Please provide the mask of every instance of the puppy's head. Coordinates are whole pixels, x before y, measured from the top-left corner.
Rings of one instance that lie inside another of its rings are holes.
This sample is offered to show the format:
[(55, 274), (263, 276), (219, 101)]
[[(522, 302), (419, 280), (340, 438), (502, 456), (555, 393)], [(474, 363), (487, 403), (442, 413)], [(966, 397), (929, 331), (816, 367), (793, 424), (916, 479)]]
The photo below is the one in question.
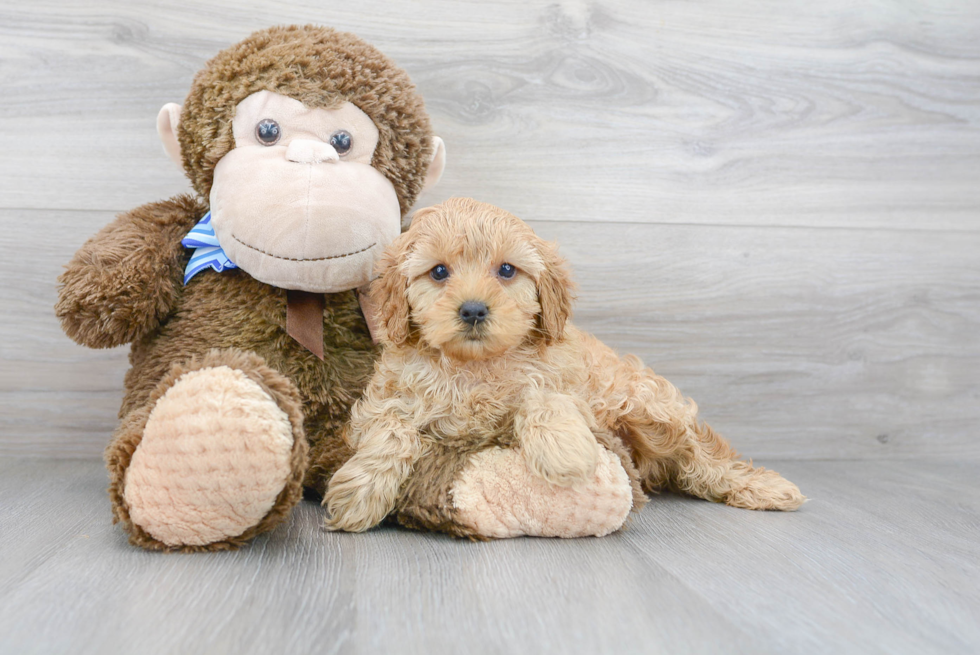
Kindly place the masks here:
[(420, 342), (462, 361), (495, 357), (531, 338), (547, 344), (562, 340), (572, 301), (570, 276), (554, 245), (539, 239), (525, 222), (499, 208), (470, 199), (455, 198), (415, 213), (411, 227), (390, 245), (379, 263), (380, 278), (372, 287), (372, 300), (379, 307), (386, 340), (395, 346)]

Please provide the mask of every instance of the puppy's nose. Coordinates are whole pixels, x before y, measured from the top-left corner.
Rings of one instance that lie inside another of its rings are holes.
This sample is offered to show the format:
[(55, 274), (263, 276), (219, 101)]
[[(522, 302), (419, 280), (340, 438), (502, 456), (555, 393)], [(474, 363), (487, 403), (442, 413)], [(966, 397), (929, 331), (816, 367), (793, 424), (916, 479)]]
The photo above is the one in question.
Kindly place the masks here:
[(485, 321), (490, 311), (484, 303), (476, 301), (467, 301), (460, 306), (459, 315), (462, 321), (472, 326)]

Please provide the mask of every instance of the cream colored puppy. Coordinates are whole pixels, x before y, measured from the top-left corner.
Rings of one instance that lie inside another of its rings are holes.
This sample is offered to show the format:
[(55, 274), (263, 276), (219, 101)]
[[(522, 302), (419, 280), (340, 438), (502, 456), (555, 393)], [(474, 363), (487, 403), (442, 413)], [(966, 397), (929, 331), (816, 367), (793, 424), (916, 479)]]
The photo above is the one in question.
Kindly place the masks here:
[(386, 348), (362, 399), (353, 407), (347, 440), (356, 453), (331, 479), (324, 501), (330, 511), (329, 528), (361, 532), (379, 523), (392, 511), (414, 464), (436, 440), (481, 443), (498, 438), (520, 449), (531, 472), (556, 486), (574, 486), (592, 479), (602, 450), (595, 435), (611, 435), (627, 447), (644, 489), (672, 488), (711, 500), (752, 509), (795, 510), (805, 499), (794, 485), (776, 474), (741, 461), (725, 441), (697, 418), (697, 407), (633, 356), (621, 358), (596, 339), (569, 324), (572, 282), (554, 246), (538, 238), (524, 222), (499, 208), (469, 199), (454, 199), (416, 213), (411, 228), (392, 243), (380, 262), (381, 278), (372, 287), (372, 298), (380, 310)]

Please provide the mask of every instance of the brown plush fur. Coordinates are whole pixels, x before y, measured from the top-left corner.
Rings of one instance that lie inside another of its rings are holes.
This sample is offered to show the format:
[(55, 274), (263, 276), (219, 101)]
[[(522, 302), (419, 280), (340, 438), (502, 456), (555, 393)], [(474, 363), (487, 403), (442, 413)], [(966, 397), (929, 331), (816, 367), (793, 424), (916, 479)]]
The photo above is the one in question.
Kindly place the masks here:
[(137, 341), (157, 327), (170, 313), (181, 293), (183, 268), (186, 264), (188, 254), (179, 242), (208, 209), (206, 204), (187, 195), (181, 195), (167, 201), (144, 205), (119, 216), (86, 242), (75, 255), (59, 279), (61, 286), (55, 310), (67, 335), (78, 343), (93, 348), (109, 348)]
[(372, 164), (393, 183), (404, 216), (421, 189), (432, 152), (432, 134), (424, 106), (407, 75), (382, 54), (353, 35), (317, 26), (264, 29), (217, 55), (197, 76), (181, 113), (178, 131), (185, 168), (199, 197), (182, 196), (142, 206), (118, 217), (80, 248), (62, 275), (56, 312), (66, 333), (79, 343), (98, 349), (132, 343), (119, 427), (106, 453), (112, 483), (110, 494), (115, 515), (130, 533), (133, 543), (150, 548), (165, 548), (130, 522), (121, 489), (127, 467), (153, 405), (180, 374), (210, 361), (236, 366), (265, 386), (292, 420), (304, 423), (296, 432), (293, 476), (272, 511), (256, 526), (232, 540), (190, 550), (233, 548), (282, 520), (299, 498), (299, 480), (322, 493), (331, 474), (351, 455), (339, 433), (369, 377), (377, 354), (354, 291), (326, 295), (323, 362), (286, 334), (286, 291), (257, 281), (239, 269), (216, 273), (208, 269), (184, 286), (182, 276), (190, 254), (179, 242), (206, 212), (215, 164), (235, 146), (231, 126), (236, 104), (254, 92), (265, 89), (290, 96), (310, 106), (330, 108), (349, 100), (372, 118), (381, 133)]
[[(255, 361), (285, 377), (299, 398), (312, 462), (304, 482), (322, 493), (328, 479), (350, 454), (339, 435), (351, 407), (368, 380), (377, 354), (354, 291), (327, 295), (323, 322), (325, 359), (321, 361), (286, 334), (286, 291), (259, 282), (239, 270), (201, 273), (184, 288), (181, 275), (189, 254), (178, 241), (206, 210), (206, 206), (185, 196), (146, 206), (121, 216), (110, 226), (123, 235), (146, 233), (146, 244), (113, 254), (113, 229), (104, 230), (86, 244), (62, 276), (63, 287), (57, 309), (67, 333), (88, 346), (118, 345), (136, 335), (130, 355), (131, 368), (125, 378), (126, 393), (120, 411), (121, 424), (106, 455), (113, 481), (110, 493), (117, 519), (123, 521), (135, 544), (151, 548), (164, 547), (128, 523), (119, 485), (133, 449), (138, 445), (142, 427), (155, 401), (172, 383), (173, 370), (189, 370), (189, 362), (217, 348), (227, 352), (252, 353)], [(270, 516), (255, 529), (271, 529), (299, 499), (296, 490), (282, 496)], [(137, 293), (139, 262), (147, 269), (157, 271), (159, 278), (144, 276), (146, 293)], [(238, 545), (257, 534), (253, 529), (234, 541), (213, 545), (214, 550)], [(138, 313), (129, 298), (143, 302)], [(167, 312), (169, 299), (176, 299)]]
[[(698, 419), (696, 405), (633, 357), (619, 358), (611, 349), (569, 324), (572, 283), (554, 246), (539, 239), (526, 224), (504, 210), (468, 199), (453, 199), (417, 214), (411, 228), (390, 246), (382, 263), (382, 277), (372, 290), (385, 322), (386, 348), (363, 398), (353, 408), (349, 440), (357, 452), (333, 477), (325, 499), (334, 529), (360, 531), (370, 527), (398, 508), (403, 522), (462, 534), (450, 524), (451, 513), (405, 512), (420, 485), (436, 485), (442, 507), (448, 507), (444, 475), (433, 478), (431, 463), (420, 470), (418, 462), (437, 449), (443, 462), (458, 452), (506, 442), (522, 450), (530, 471), (554, 484), (567, 487), (591, 480), (601, 445), (625, 443), (635, 464), (627, 470), (649, 490), (669, 487), (710, 500), (745, 508), (794, 510), (805, 500), (796, 486), (772, 472), (743, 463), (724, 440)], [(465, 301), (482, 301), (489, 309), (488, 319), (473, 327), (460, 320), (459, 309)], [(449, 278), (436, 281), (429, 273), (440, 263), (449, 269)], [(518, 269), (513, 278), (500, 277), (499, 270), (505, 261)]]
[(423, 102), (407, 74), (378, 50), (354, 35), (324, 27), (308, 25), (277, 27), (257, 32), (214, 57), (196, 76), (183, 108), (178, 134), (185, 167), (195, 189), (204, 197), (209, 196), (215, 164), (236, 145), (231, 131), (235, 105), (253, 93), (266, 89), (298, 100), (310, 107), (334, 108), (348, 100), (367, 114), (379, 129), (379, 141), (371, 164), (389, 179), (397, 192), (403, 215), (407, 213), (421, 189), (432, 153), (431, 127)]

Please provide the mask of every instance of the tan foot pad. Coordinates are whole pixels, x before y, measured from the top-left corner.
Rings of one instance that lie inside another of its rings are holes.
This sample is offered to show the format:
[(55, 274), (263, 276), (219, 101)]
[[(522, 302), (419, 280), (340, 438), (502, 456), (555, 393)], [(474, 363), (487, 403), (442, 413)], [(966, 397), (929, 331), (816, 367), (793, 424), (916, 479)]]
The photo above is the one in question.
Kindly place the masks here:
[(187, 372), (159, 399), (148, 419), (141, 442), (135, 451), (126, 474), (124, 494), (131, 520), (153, 537), (170, 546), (209, 544), (242, 534), (268, 514), (289, 477), (293, 434), (288, 416), (262, 388), (243, 373), (226, 365)]
[(484, 536), (494, 538), (504, 538), (520, 536), (565, 537), (602, 536), (620, 529), (632, 507), (632, 491), (629, 478), (616, 455), (603, 448), (593, 482), (570, 488), (553, 485), (533, 474), (528, 468), (522, 455), (517, 450), (493, 448), (476, 453), (453, 488), (452, 495), (457, 520)]

